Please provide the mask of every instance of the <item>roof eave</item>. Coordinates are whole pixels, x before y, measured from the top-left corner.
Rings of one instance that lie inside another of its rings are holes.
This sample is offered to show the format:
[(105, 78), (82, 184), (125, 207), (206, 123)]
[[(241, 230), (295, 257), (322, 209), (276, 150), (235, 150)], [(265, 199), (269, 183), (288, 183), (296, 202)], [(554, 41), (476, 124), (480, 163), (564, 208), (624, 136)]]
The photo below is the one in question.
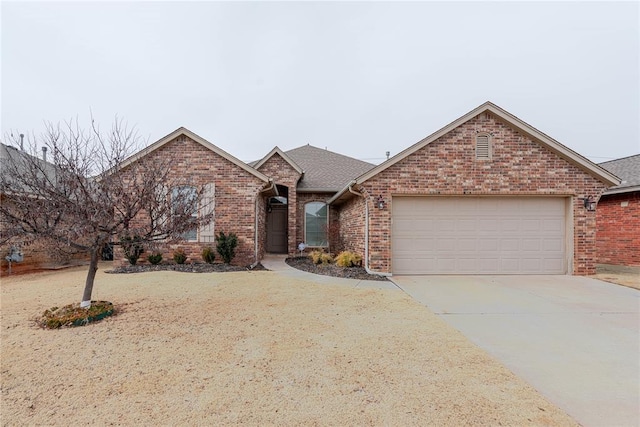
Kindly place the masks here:
[(640, 192), (640, 185), (639, 185), (634, 186), (609, 189), (602, 194), (602, 196), (620, 194), (636, 192)]
[(297, 188), (297, 193), (336, 193), (337, 189), (335, 188)]
[(349, 191), (349, 188), (356, 184), (356, 180), (352, 180), (349, 184), (339, 191), (331, 198), (327, 202), (327, 204), (332, 205), (336, 204), (338, 205), (344, 202), (352, 197), (355, 197), (353, 193)]

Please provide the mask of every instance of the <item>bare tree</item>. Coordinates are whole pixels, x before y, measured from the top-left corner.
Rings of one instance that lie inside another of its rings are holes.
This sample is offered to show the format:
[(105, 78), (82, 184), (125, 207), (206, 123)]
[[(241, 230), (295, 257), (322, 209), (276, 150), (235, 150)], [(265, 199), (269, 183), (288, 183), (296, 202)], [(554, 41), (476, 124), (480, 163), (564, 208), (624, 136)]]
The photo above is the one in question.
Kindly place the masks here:
[[(0, 177), (0, 194), (4, 195), (0, 210), (2, 225), (2, 240), (17, 238), (42, 238), (54, 243), (58, 250), (86, 252), (91, 259), (80, 306), (89, 307), (95, 278), (102, 249), (108, 243), (126, 236), (134, 236), (142, 243), (163, 240), (179, 239), (181, 235), (211, 221), (213, 213), (204, 206), (203, 189), (192, 190), (177, 179), (169, 177), (169, 164), (157, 156), (145, 156), (146, 150), (139, 151), (141, 139), (121, 121), (116, 120), (110, 132), (106, 136), (94, 125), (88, 131), (81, 129), (75, 121), (62, 126), (48, 125), (45, 133), (39, 138), (31, 138), (27, 150), (4, 146)], [(38, 146), (47, 147), (42, 149), (44, 158), (40, 158)], [(12, 140), (14, 147), (18, 141)]]

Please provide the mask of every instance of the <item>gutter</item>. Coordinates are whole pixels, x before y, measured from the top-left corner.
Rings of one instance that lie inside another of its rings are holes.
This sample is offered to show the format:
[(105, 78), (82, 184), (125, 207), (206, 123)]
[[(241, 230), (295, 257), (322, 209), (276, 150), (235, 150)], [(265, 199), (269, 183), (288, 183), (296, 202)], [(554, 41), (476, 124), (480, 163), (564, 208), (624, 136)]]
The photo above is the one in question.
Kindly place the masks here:
[(613, 188), (605, 191), (600, 197), (610, 195), (628, 193), (633, 192), (640, 191), (640, 185), (635, 185), (637, 186), (633, 186), (618, 188)]
[(365, 264), (365, 271), (369, 274), (387, 277), (393, 276), (391, 273), (378, 272), (370, 269), (369, 266), (369, 207), (367, 199), (363, 194), (356, 191), (351, 188), (357, 182), (352, 181), (348, 184), (347, 188), (349, 192), (357, 196), (363, 197), (365, 204)]

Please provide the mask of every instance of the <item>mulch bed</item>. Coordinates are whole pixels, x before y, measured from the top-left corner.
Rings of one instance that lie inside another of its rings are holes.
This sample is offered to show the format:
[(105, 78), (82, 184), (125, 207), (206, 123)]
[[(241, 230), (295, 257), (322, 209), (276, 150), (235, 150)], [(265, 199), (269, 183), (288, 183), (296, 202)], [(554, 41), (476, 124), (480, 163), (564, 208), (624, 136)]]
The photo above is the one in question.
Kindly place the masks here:
[(131, 265), (117, 267), (110, 270), (106, 270), (105, 273), (120, 274), (139, 273), (153, 271), (173, 271), (193, 273), (229, 272), (250, 271), (254, 271), (267, 270), (260, 264), (257, 265), (252, 269), (248, 267), (228, 265), (223, 263), (208, 264), (204, 263), (195, 263), (191, 264), (163, 264), (153, 265), (149, 264)]
[(314, 264), (309, 257), (305, 256), (306, 257), (291, 257), (286, 259), (286, 263), (290, 266), (297, 269), (316, 274), (335, 277), (364, 280), (387, 281), (388, 279), (383, 276), (369, 274), (363, 267), (341, 267), (334, 264)]

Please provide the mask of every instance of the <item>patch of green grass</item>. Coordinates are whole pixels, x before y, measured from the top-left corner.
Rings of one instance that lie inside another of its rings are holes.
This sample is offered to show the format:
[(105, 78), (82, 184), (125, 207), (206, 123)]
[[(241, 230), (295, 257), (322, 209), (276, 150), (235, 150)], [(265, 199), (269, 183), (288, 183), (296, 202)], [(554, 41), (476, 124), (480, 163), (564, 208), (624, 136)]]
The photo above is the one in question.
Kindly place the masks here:
[(45, 329), (56, 329), (64, 327), (84, 326), (90, 323), (99, 321), (109, 316), (116, 314), (116, 311), (112, 303), (107, 301), (92, 301), (90, 308), (81, 308), (78, 303), (68, 305), (61, 307), (53, 307), (45, 311), (41, 317), (36, 321), (39, 326)]

